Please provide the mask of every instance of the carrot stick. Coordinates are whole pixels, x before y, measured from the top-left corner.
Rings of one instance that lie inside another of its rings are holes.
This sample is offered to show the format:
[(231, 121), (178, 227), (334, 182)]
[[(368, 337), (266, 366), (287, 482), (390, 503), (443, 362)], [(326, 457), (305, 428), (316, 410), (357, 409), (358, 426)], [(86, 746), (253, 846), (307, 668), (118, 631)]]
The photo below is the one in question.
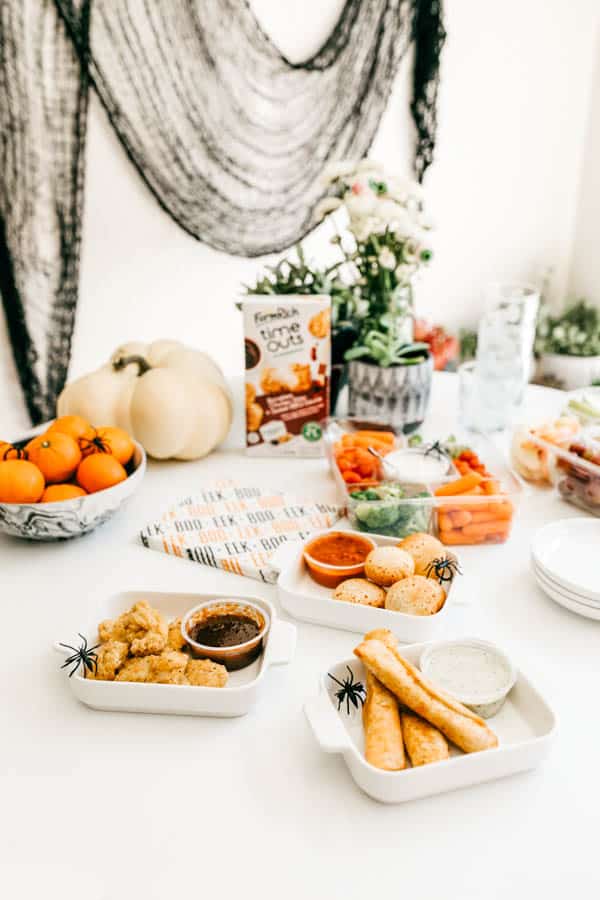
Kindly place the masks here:
[(361, 430), (355, 433), (355, 434), (369, 439), (390, 444), (393, 445), (395, 441), (395, 436), (393, 432)]
[(443, 485), (435, 490), (435, 496), (452, 496), (465, 493), (478, 486), (483, 479), (477, 472), (464, 476), (452, 482)]
[(393, 448), (389, 443), (381, 441), (371, 437), (366, 437), (359, 435), (355, 435), (353, 444), (356, 448), (360, 448), (366, 451), (370, 447), (372, 447), (378, 451), (383, 453), (387, 453)]

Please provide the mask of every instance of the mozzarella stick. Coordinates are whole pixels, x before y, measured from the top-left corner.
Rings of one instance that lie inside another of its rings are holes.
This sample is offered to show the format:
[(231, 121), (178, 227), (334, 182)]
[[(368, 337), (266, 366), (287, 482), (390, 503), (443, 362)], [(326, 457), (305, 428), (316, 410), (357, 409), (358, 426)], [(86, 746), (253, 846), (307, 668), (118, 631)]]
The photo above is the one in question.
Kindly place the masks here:
[(421, 718), (407, 711), (402, 711), (401, 719), (402, 734), (408, 756), (413, 767), (422, 766), (449, 758), (449, 751), (447, 741), (441, 732), (435, 727)]
[(363, 719), (365, 746), (365, 757), (370, 764), (380, 769), (393, 771), (403, 769), (405, 765), (405, 759), (399, 710), (396, 698), (371, 672), (367, 671), (366, 683), (367, 693), (363, 708)]
[(437, 689), (414, 666), (401, 656), (397, 648), (372, 637), (362, 642), (353, 652), (372, 673), (399, 699), (401, 703), (436, 727), (452, 742), (466, 752), (475, 752), (498, 746), (497, 737), (484, 721), (444, 692)]

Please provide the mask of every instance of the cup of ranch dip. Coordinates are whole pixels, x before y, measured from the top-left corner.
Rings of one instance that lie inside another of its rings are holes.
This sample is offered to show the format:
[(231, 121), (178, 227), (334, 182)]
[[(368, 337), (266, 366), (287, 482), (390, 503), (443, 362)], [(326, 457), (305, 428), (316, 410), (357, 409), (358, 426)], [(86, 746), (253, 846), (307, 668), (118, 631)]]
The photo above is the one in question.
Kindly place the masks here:
[(385, 477), (406, 484), (428, 484), (442, 481), (454, 470), (451, 463), (447, 457), (427, 454), (421, 447), (393, 450), (383, 458), (383, 468)]
[(437, 642), (425, 648), (420, 657), (420, 670), (426, 678), (483, 718), (490, 718), (499, 712), (508, 694), (516, 682), (517, 671), (505, 653), (492, 643), (476, 639), (464, 639), (451, 641)]

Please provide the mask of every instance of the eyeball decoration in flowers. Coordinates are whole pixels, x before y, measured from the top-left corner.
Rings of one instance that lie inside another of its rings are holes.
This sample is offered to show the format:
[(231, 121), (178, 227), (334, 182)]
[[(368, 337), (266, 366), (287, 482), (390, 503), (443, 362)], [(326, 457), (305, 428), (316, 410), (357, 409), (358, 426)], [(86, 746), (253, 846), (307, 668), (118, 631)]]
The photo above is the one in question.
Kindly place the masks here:
[(430, 226), (424, 213), (421, 187), (410, 179), (387, 175), (375, 162), (364, 160), (357, 164), (337, 163), (327, 172), (326, 181), (331, 194), (318, 205), (315, 214), (317, 219), (337, 211), (346, 213), (346, 233), (336, 235), (331, 239), (341, 250), (343, 258), (338, 267), (353, 287), (354, 304), (345, 312), (358, 324), (358, 338), (344, 356), (349, 365), (349, 406), (351, 415), (383, 417), (408, 432), (415, 429), (423, 420), (429, 399), (432, 365), (428, 344), (413, 342), (413, 286), (415, 278), (432, 257), (429, 236)]
[(161, 340), (151, 344), (129, 343), (118, 348), (107, 363), (99, 369), (67, 385), (58, 399), (59, 416), (78, 416), (110, 427), (112, 434), (98, 435), (101, 441), (118, 441), (114, 428), (122, 429), (139, 442), (150, 456), (159, 459), (194, 460), (205, 456), (226, 438), (232, 419), (232, 400), (221, 370), (208, 355), (172, 340)]

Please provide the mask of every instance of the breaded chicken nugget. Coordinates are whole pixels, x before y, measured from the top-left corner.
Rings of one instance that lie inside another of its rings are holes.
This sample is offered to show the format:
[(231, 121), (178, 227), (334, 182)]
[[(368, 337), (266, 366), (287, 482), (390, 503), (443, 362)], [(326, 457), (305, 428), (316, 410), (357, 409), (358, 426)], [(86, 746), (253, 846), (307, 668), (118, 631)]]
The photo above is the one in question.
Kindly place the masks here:
[(97, 664), (95, 672), (85, 671), (85, 677), (97, 680), (105, 680), (110, 681), (114, 680), (118, 670), (123, 664), (127, 658), (129, 649), (127, 643), (114, 640), (110, 640), (101, 645), (97, 651)]
[(112, 640), (128, 643), (123, 625), (123, 615), (117, 619), (113, 620), (108, 619), (101, 622), (98, 627), (98, 635), (101, 643), (105, 643)]
[(120, 671), (115, 680), (150, 683), (171, 684), (189, 684), (188, 679), (185, 675), (185, 671), (189, 658), (186, 654), (170, 649), (159, 655), (149, 655), (128, 660)]
[(178, 617), (169, 623), (168, 629), (167, 648), (174, 650), (180, 650), (187, 645), (181, 633), (181, 617)]
[(228, 674), (227, 670), (224, 666), (209, 660), (191, 659), (187, 664), (185, 673), (191, 685), (199, 686), (222, 687), (226, 685), (228, 678)]
[(131, 654), (135, 656), (141, 656), (160, 653), (167, 646), (168, 628), (167, 623), (158, 610), (152, 608), (147, 601), (143, 600), (135, 604), (131, 609), (116, 621), (115, 625), (124, 629), (125, 639), (129, 641)]
[(151, 672), (151, 657), (141, 657), (127, 660), (122, 667), (116, 676), (115, 681), (142, 682), (148, 682)]
[(188, 655), (174, 650), (165, 650), (161, 655), (151, 657), (151, 676), (149, 680), (153, 682), (165, 684), (173, 684), (188, 683), (186, 679), (182, 681), (189, 659)]

